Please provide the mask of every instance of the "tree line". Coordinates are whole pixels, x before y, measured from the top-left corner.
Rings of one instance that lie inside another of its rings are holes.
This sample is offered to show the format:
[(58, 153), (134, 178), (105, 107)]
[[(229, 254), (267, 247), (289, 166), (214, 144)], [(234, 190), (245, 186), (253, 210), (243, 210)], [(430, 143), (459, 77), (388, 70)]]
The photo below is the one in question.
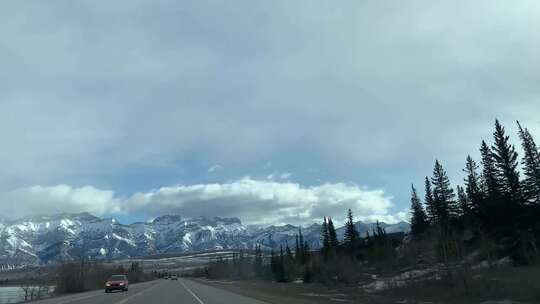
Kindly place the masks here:
[(422, 202), (413, 184), (411, 191), (411, 234), (415, 241), (420, 241), (434, 235), (438, 241), (438, 250), (443, 260), (462, 257), (456, 245), (461, 245), (455, 241), (467, 233), (470, 240), (487, 240), (491, 245), (490, 256), (511, 256), (515, 263), (524, 264), (534, 263), (538, 254), (536, 243), (540, 233), (540, 152), (530, 131), (517, 122), (518, 132), (523, 154), (520, 158), (503, 125), (496, 119), (493, 134), (493, 142), (490, 146), (484, 139), (479, 146), (480, 162), (475, 161), (470, 155), (466, 157), (464, 169), (465, 177), (462, 185), (457, 185), (454, 190), (447, 174), (440, 161), (436, 159), (432, 177), (424, 177), (424, 201)]
[(115, 266), (98, 262), (80, 261), (78, 262), (66, 262), (59, 265), (55, 273), (56, 277), (56, 287), (55, 292), (60, 294), (65, 293), (74, 293), (103, 288), (104, 284), (111, 275), (123, 274), (127, 276), (130, 283), (136, 283), (151, 280), (156, 277), (157, 273), (146, 273), (143, 268), (142, 264), (138, 262), (131, 262), (127, 268), (122, 264)]
[(259, 278), (281, 282), (289, 282), (301, 279), (305, 283), (313, 282), (332, 283), (356, 283), (371, 280), (364, 277), (368, 272), (391, 275), (403, 270), (418, 267), (434, 267), (438, 265), (446, 265), (445, 275), (450, 285), (464, 284), (473, 280), (468, 277), (471, 267), (463, 264), (467, 256), (479, 251), (475, 261), (487, 260), (489, 265), (504, 257), (510, 257), (515, 264), (528, 265), (537, 262), (539, 254), (536, 242), (540, 235), (540, 152), (529, 130), (517, 123), (523, 154), (521, 159), (502, 125), (496, 119), (492, 145), (482, 140), (480, 147), (480, 162), (475, 161), (470, 155), (466, 157), (463, 183), (454, 188), (441, 162), (436, 159), (432, 175), (424, 178), (424, 196), (422, 200), (415, 186), (411, 185), (411, 232), (406, 235), (402, 233), (390, 234), (378, 223), (364, 235), (360, 235), (355, 225), (352, 211), (348, 210), (343, 239), (339, 240), (332, 217), (325, 217), (322, 221), (321, 238), (322, 248), (310, 249), (304, 240), (300, 229), (297, 235), (294, 249), (287, 244), (276, 250), (264, 251), (258, 244), (253, 253), (241, 252), (229, 260), (223, 259), (213, 262), (204, 269), (199, 271), (199, 275), (215, 278)]
[(343, 241), (339, 240), (333, 220), (325, 217), (322, 224), (321, 235), (322, 247), (312, 249), (304, 239), (301, 228), (295, 236), (295, 243), (293, 248), (288, 243), (280, 246), (278, 250), (263, 250), (260, 245), (256, 245), (254, 251), (241, 251), (229, 259), (221, 258), (210, 263), (206, 268), (195, 271), (192, 275), (205, 276), (214, 279), (230, 278), (245, 279), (255, 278), (287, 283), (299, 280), (305, 283), (318, 282), (326, 283), (337, 282), (352, 283), (357, 281), (364, 263), (368, 263), (382, 269), (393, 263), (394, 250), (399, 243), (399, 237), (394, 237), (387, 235), (386, 231), (377, 223), (372, 232), (362, 238), (356, 228), (352, 212), (348, 210)]

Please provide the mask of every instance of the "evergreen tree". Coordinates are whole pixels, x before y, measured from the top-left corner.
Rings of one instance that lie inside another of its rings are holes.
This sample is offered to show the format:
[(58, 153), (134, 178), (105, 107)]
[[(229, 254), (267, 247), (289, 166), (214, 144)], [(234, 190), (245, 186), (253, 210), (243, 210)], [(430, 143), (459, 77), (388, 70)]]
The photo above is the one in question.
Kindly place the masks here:
[(301, 252), (300, 246), (299, 242), (299, 238), (298, 235), (295, 235), (295, 259), (297, 263), (301, 264), (301, 258), (300, 260)]
[(433, 176), (431, 180), (433, 186), (433, 190), (434, 204), (436, 211), (437, 218), (440, 224), (444, 226), (448, 224), (450, 219), (456, 215), (457, 211), (456, 202), (454, 201), (455, 195), (453, 190), (451, 187), (449, 179), (445, 171), (437, 159), (434, 167)]
[(293, 261), (294, 259), (292, 252), (289, 246), (287, 240), (286, 243), (286, 256), (288, 260), (289, 261)]
[(428, 221), (432, 224), (438, 222), (436, 208), (432, 190), (430, 179), (426, 176), (425, 179), (425, 196), (426, 210), (428, 218)]
[(330, 243), (330, 238), (328, 228), (327, 218), (325, 216), (324, 219), (322, 226), (322, 230), (321, 235), (322, 233), (322, 243), (323, 241), (322, 251), (324, 259), (327, 260), (330, 258), (330, 250), (331, 252)]
[(301, 227), (299, 227), (299, 234), (298, 238), (299, 246), (299, 251), (297, 254), (298, 259), (300, 263), (301, 264), (305, 264), (306, 260), (306, 256), (307, 252), (306, 251), (304, 247), (303, 249), (304, 240)]
[(310, 257), (310, 249), (309, 245), (307, 241), (304, 241), (303, 250), (304, 260), (304, 264), (305, 264), (309, 263)]
[(516, 205), (523, 203), (523, 198), (522, 191), (519, 179), (518, 164), (518, 156), (514, 146), (509, 143), (509, 136), (505, 135), (505, 129), (496, 119), (495, 123), (494, 140), (494, 145), (492, 146), (493, 158), (495, 161), (495, 166), (498, 180), (501, 181), (502, 188), (504, 196), (509, 200), (511, 204)]
[(497, 174), (497, 170), (495, 166), (495, 161), (493, 155), (493, 153), (485, 141), (482, 141), (481, 147), (480, 149), (482, 161), (482, 168), (483, 180), (485, 184), (485, 189), (487, 198), (492, 201), (497, 200), (501, 195), (501, 186)]
[(257, 244), (255, 250), (254, 273), (259, 277), (262, 277), (263, 275), (263, 259), (262, 252), (261, 248), (259, 244)]
[(279, 270), (279, 262), (275, 255), (275, 253), (273, 249), (271, 249), (270, 268), (272, 275), (275, 278), (273, 279), (277, 279)]
[(523, 171), (525, 178), (522, 183), (524, 195), (526, 196), (528, 202), (536, 205), (540, 205), (540, 152), (530, 132), (522, 127), (518, 121), (519, 133), (524, 154), (522, 161)]
[(330, 247), (334, 250), (337, 250), (339, 243), (335, 227), (331, 218), (328, 218), (328, 230)]
[(465, 189), (466, 195), (470, 202), (470, 208), (472, 213), (477, 214), (480, 208), (483, 198), (482, 188), (482, 181), (481, 177), (478, 172), (478, 166), (470, 155), (467, 157), (465, 169), (463, 170), (466, 174), (465, 183)]
[(411, 197), (411, 211), (412, 215), (411, 222), (411, 234), (416, 238), (426, 231), (429, 225), (425, 211), (415, 189), (414, 184), (411, 187), (412, 192)]
[(472, 213), (472, 209), (471, 206), (470, 201), (463, 187), (462, 187), (458, 185), (457, 188), (457, 192), (459, 211), (459, 216), (469, 219)]
[(281, 282), (285, 282), (287, 281), (286, 277), (285, 260), (285, 256), (284, 252), (283, 247), (284, 246), (280, 245), (280, 249), (279, 264), (278, 281)]
[(350, 253), (352, 257), (353, 256), (355, 248), (356, 248), (357, 242), (359, 238), (359, 234), (355, 227), (354, 222), (353, 215), (351, 209), (348, 210), (347, 221), (345, 227), (344, 243), (348, 244), (349, 252)]

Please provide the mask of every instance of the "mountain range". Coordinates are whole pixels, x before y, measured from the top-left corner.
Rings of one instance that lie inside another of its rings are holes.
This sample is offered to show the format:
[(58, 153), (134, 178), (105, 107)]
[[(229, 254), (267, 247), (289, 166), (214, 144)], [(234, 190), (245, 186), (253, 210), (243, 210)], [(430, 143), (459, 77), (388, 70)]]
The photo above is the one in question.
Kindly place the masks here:
[[(252, 249), (257, 243), (266, 249), (277, 248), (281, 245), (289, 244), (293, 248), (300, 227), (289, 225), (264, 227), (243, 225), (239, 219), (214, 217), (183, 218), (179, 215), (165, 215), (148, 222), (138, 222), (125, 225), (112, 218), (102, 218), (86, 213), (30, 217), (16, 220), (0, 220), (0, 270), (15, 268), (25, 265), (40, 265), (79, 259), (83, 257), (94, 260), (105, 260), (135, 258), (164, 253), (176, 253), (228, 249)], [(314, 224), (301, 228), (304, 238), (312, 248), (319, 248), (321, 244), (321, 224)], [(389, 233), (410, 231), (410, 225), (404, 221), (396, 224), (379, 223)], [(357, 222), (356, 226), (361, 235), (372, 230), (375, 224), (369, 223)], [(337, 229), (338, 238), (343, 238), (344, 227)]]

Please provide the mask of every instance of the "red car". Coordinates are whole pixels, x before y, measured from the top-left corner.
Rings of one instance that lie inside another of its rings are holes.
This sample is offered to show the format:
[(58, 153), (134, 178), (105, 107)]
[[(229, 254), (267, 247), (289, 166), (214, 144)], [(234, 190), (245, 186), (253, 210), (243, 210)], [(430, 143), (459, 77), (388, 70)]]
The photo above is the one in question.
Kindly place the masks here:
[(113, 291), (114, 290), (128, 291), (128, 286), (129, 284), (128, 279), (126, 275), (112, 275), (107, 281), (105, 284), (105, 293), (108, 293)]

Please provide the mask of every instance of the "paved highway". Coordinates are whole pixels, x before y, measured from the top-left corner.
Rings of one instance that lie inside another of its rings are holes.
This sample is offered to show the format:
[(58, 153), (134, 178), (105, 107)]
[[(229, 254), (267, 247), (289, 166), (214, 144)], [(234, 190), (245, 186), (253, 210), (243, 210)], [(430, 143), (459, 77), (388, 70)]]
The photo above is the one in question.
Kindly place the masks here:
[(34, 302), (31, 303), (48, 304), (69, 304), (73, 303), (80, 304), (171, 304), (229, 304), (268, 304), (268, 303), (249, 298), (189, 280), (179, 279), (178, 281), (162, 280), (130, 285), (129, 292), (122, 292), (106, 293), (102, 290), (82, 293)]

